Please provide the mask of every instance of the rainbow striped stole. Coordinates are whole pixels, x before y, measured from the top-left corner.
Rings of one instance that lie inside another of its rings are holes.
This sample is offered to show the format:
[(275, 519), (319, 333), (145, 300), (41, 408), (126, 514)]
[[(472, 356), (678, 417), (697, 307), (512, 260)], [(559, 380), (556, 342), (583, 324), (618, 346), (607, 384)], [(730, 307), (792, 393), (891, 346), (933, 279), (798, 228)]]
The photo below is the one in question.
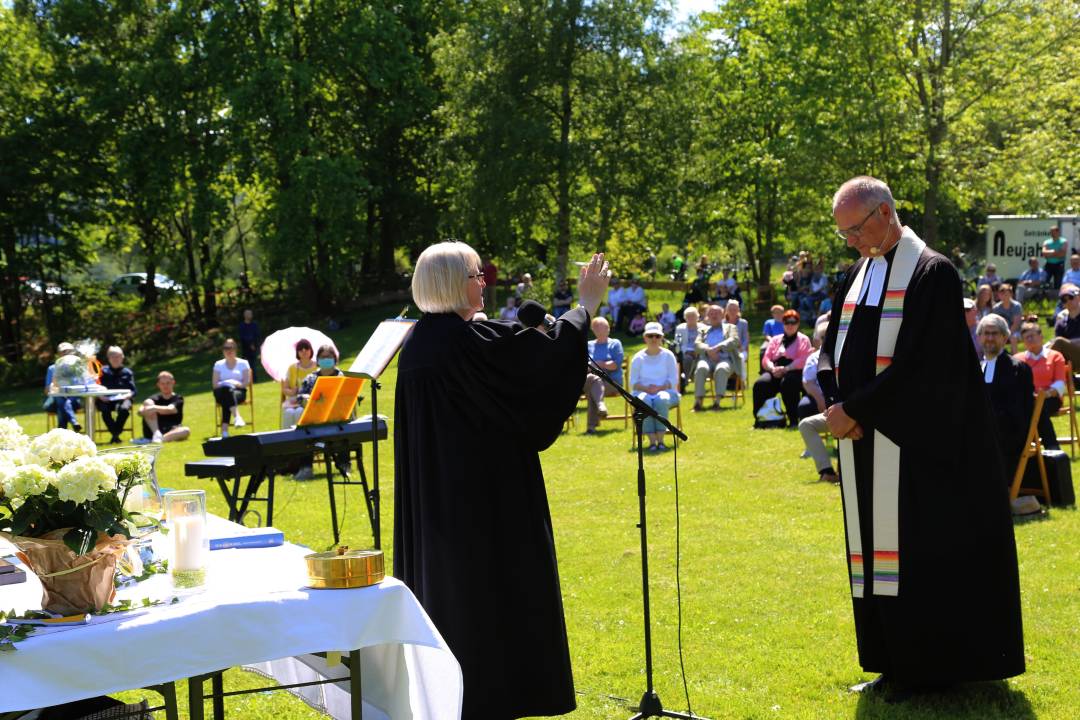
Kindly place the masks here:
[[(873, 539), (871, 593), (880, 596), (898, 596), (900, 583), (900, 561), (898, 508), (900, 447), (875, 429), (872, 469), (872, 535)], [(891, 366), (897, 340), (902, 323), (905, 296), (919, 257), (927, 245), (909, 229), (905, 227), (896, 251), (882, 302), (875, 357), (876, 373), (880, 374)], [(866, 577), (858, 501), (853, 441), (840, 439), (840, 471), (847, 537), (850, 583), (853, 597), (864, 598)], [(836, 374), (838, 378), (843, 348), (870, 262), (866, 261), (861, 266), (844, 299), (834, 353)]]

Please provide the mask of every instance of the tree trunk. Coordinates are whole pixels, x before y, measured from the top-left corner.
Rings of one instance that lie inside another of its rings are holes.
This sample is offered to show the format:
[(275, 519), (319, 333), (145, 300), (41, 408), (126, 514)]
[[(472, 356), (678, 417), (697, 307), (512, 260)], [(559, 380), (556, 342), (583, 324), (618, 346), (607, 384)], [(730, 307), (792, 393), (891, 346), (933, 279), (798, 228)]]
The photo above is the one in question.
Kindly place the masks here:
[(559, 283), (566, 278), (570, 239), (570, 212), (571, 157), (570, 136), (573, 105), (572, 100), (572, 91), (573, 69), (577, 46), (577, 23), (581, 10), (581, 0), (571, 0), (568, 4), (563, 28), (564, 36), (559, 74), (560, 100), (559, 120), (560, 124), (556, 172), (557, 200), (557, 237), (555, 267), (555, 282)]

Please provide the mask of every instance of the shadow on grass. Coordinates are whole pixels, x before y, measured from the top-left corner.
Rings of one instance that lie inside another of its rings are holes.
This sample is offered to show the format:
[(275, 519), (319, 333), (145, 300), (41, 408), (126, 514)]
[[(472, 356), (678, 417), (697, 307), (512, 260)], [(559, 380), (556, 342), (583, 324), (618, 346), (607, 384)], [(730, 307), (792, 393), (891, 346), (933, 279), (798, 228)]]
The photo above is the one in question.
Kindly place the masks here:
[(916, 695), (907, 701), (891, 704), (873, 693), (860, 695), (855, 714), (856, 720), (890, 720), (901, 718), (907, 720), (948, 718), (952, 720), (1034, 720), (1036, 715), (1023, 691), (1010, 687), (1006, 681), (982, 683), (964, 683), (947, 690)]

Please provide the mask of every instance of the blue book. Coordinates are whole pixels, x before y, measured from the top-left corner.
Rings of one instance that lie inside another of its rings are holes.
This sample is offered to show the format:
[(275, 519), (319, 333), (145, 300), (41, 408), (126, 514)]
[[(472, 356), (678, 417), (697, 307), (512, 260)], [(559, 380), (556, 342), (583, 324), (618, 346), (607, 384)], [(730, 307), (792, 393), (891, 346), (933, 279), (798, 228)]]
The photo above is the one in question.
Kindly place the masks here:
[(265, 528), (252, 528), (244, 529), (236, 528), (237, 532), (230, 532), (218, 537), (212, 537), (209, 541), (209, 547), (210, 551), (225, 549), (261, 548), (281, 546), (284, 542), (284, 536), (283, 532), (272, 527)]

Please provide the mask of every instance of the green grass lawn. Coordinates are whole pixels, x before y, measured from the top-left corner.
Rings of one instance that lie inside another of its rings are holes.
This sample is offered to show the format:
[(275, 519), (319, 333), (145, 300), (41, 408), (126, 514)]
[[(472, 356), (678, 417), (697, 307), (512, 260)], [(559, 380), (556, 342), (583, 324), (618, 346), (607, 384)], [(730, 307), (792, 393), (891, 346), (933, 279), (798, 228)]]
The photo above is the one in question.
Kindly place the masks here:
[[(1080, 662), (1080, 518), (1075, 510), (1054, 510), (1047, 519), (1017, 525), (1028, 672), (1016, 679), (922, 697), (899, 706), (849, 694), (845, 688), (869, 677), (858, 666), (847, 579), (839, 488), (819, 482), (811, 460), (800, 460), (800, 435), (784, 430), (754, 431), (749, 407), (691, 414), (692, 398), (684, 398), (682, 420), (690, 441), (678, 449), (682, 550), (683, 646), (693, 712), (713, 718), (1074, 718), (1080, 703), (1075, 671)], [(598, 436), (584, 436), (583, 406), (575, 426), (542, 456), (554, 526), (578, 700), (577, 718), (622, 718), (644, 689), (635, 455), (630, 451), (631, 435), (619, 422), (606, 422)], [(677, 647), (674, 454), (647, 458), (655, 685), (667, 708), (685, 710)], [(194, 429), (191, 441), (165, 446), (157, 463), (163, 485), (174, 488), (204, 487), (212, 511), (224, 515), (227, 508), (216, 486), (183, 477), (183, 461), (202, 457), (201, 440), (216, 433), (209, 383), (215, 353), (175, 358), (169, 365), (186, 400), (186, 423)], [(278, 482), (274, 523), (292, 541), (322, 551), (332, 543), (325, 483)], [(285, 720), (318, 716), (285, 692), (229, 698), (228, 711), (234, 717)], [(45, 430), (39, 390), (6, 391), (0, 398), (0, 415), (16, 415), (31, 434)], [(334, 338), (349, 362), (379, 319), (399, 310), (396, 306), (360, 314)], [(372, 537), (357, 489), (337, 502), (347, 501), (343, 543), (367, 547)], [(279, 427), (278, 388), (262, 374), (255, 392), (257, 431)], [(381, 455), (383, 543), (389, 551), (392, 535), (393, 445), (384, 442)], [(393, 426), (395, 369), (393, 365), (383, 377), (379, 408)], [(136, 367), (140, 400), (151, 392), (153, 374), (167, 366)], [(256, 685), (260, 679), (232, 670), (226, 677), (227, 689)], [(755, 348), (762, 321), (751, 320)], [(483, 437), (473, 449), (482, 456)], [(641, 346), (628, 341), (628, 354)]]

